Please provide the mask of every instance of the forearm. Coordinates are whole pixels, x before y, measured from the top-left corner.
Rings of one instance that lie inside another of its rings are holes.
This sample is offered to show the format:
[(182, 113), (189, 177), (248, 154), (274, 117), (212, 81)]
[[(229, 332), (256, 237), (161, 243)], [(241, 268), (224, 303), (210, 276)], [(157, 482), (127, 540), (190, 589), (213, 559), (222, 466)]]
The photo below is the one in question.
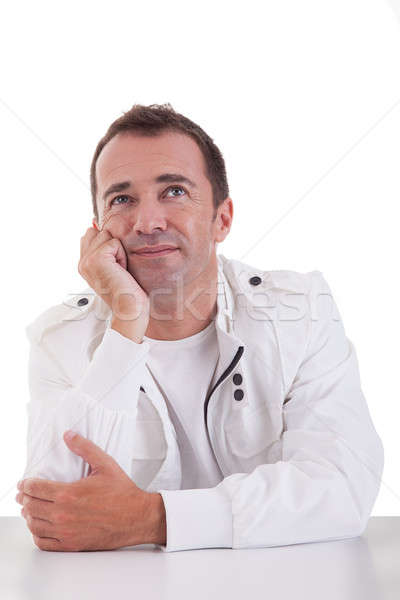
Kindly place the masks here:
[[(147, 352), (146, 344), (136, 344), (113, 329), (107, 329), (101, 342), (88, 362), (84, 364), (81, 375), (72, 381), (66, 381), (65, 374), (48, 350), (60, 332), (56, 331), (41, 341), (30, 340), (29, 375), (30, 394), (27, 453), (27, 460), (22, 478), (37, 477), (65, 482), (72, 482), (85, 476), (86, 465), (72, 454), (63, 442), (63, 434), (68, 429), (75, 429), (82, 435), (103, 447), (106, 439), (109, 448), (113, 448), (113, 456), (126, 472), (130, 473), (132, 456), (125, 450), (131, 446), (132, 432), (136, 416), (135, 404), (144, 375)], [(66, 336), (66, 344), (73, 344), (73, 340)], [(130, 414), (126, 412), (125, 407), (132, 407)]]

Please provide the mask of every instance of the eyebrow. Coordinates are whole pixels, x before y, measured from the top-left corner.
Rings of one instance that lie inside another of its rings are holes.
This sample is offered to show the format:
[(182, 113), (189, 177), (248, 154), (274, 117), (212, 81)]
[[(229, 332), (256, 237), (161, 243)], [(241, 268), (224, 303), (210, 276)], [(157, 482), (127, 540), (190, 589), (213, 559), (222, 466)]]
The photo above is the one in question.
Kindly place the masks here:
[[(156, 183), (184, 183), (194, 189), (197, 189), (197, 185), (191, 180), (185, 176), (181, 174), (171, 173), (165, 173), (160, 175), (153, 180)], [(128, 180), (120, 182), (114, 183), (110, 185), (103, 195), (103, 201), (105, 201), (110, 194), (117, 193), (125, 190), (132, 186), (133, 188), (133, 183)]]

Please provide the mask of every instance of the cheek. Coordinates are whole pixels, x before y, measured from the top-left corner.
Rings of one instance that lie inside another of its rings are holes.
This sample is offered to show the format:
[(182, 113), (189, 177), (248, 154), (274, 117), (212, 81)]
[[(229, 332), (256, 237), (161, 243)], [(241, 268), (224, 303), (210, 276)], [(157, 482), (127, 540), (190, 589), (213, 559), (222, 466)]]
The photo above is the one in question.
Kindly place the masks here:
[(115, 214), (108, 214), (100, 224), (101, 226), (101, 230), (106, 230), (114, 237), (123, 238), (129, 230), (129, 225), (127, 221), (119, 216)]
[(208, 219), (206, 214), (205, 216), (187, 221), (183, 226), (185, 229), (187, 237), (193, 245), (199, 244), (203, 244), (212, 237), (212, 229), (211, 224)]

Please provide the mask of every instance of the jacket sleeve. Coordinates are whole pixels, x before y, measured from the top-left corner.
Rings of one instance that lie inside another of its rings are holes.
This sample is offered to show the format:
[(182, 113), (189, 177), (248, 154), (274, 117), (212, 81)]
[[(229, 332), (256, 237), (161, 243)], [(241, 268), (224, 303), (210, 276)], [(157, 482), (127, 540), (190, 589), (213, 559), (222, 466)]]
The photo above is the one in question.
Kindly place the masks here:
[(114, 457), (123, 470), (130, 476), (133, 438), (141, 376), (149, 346), (146, 341), (139, 345), (109, 327), (94, 353), (88, 367), (81, 380), (74, 385), (69, 381), (46, 339), (46, 335), (37, 340), (27, 332), (30, 342), (28, 375), (30, 400), (27, 405), (28, 415), (27, 458), (23, 478), (36, 477), (65, 482), (73, 482), (87, 475), (89, 466), (82, 458), (71, 452), (64, 442), (63, 435), (67, 429), (72, 429), (92, 441)]
[(278, 444), (278, 461), (259, 465), (249, 473), (236, 473), (226, 477), (215, 487), (207, 489), (160, 490), (166, 510), (167, 528), (167, 545), (156, 545), (164, 551), (215, 547), (246, 548), (267, 547), (346, 538), (359, 535), (364, 531), (379, 490), (384, 458), (382, 443), (374, 428), (360, 384), (358, 364), (353, 345), (346, 336), (335, 302), (322, 273), (315, 271), (308, 274), (311, 284), (309, 290), (308, 339), (295, 376), (288, 385), (282, 409), (283, 428)]

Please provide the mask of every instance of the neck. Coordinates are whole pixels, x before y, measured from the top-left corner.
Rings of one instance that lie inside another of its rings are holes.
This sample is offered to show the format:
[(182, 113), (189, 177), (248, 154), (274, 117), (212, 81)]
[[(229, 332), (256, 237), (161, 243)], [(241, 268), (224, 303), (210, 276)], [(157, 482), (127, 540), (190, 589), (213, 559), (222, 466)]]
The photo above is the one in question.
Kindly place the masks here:
[(166, 296), (158, 296), (159, 301), (151, 306), (149, 322), (145, 334), (148, 338), (163, 340), (176, 340), (191, 336), (206, 328), (216, 316), (217, 310), (217, 296), (218, 274), (217, 262), (212, 267), (181, 289), (177, 288), (174, 294)]

